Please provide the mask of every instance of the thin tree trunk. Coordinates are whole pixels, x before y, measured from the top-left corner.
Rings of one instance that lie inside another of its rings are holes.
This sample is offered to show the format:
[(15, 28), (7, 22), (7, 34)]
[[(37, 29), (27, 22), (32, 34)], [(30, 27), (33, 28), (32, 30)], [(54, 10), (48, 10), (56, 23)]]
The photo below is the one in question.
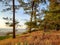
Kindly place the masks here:
[(35, 26), (37, 24), (36, 19), (36, 4), (35, 7), (35, 11), (34, 16)]
[(37, 25), (35, 24), (37, 24), (36, 17), (36, 6), (34, 1), (34, 16), (35, 28), (35, 30)]
[(30, 20), (30, 29), (29, 30), (31, 31), (29, 31), (31, 34), (32, 25), (31, 24), (32, 24), (33, 12), (33, 5), (34, 5), (32, 1), (32, 11)]
[(32, 19), (32, 15), (31, 13), (30, 23), (30, 27), (29, 31), (31, 34), (32, 25), (31, 27)]
[(13, 2), (13, 38), (17, 37), (15, 35), (15, 0), (13, 0), (12, 4)]

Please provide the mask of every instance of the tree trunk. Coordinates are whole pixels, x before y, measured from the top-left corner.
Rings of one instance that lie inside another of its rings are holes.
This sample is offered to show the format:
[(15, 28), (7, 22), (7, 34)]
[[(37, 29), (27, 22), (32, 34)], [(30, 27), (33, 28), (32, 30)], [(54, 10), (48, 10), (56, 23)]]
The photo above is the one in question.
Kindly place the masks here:
[(34, 5), (32, 1), (32, 11), (30, 21), (30, 29), (29, 30), (31, 31), (29, 31), (31, 34), (32, 25), (31, 27), (33, 15), (33, 5)]
[(37, 23), (36, 20), (36, 4), (35, 6), (34, 17), (35, 25), (35, 27)]
[(13, 38), (17, 37), (15, 35), (15, 0), (13, 0)]
[(32, 24), (31, 26), (32, 22), (32, 19), (33, 17), (31, 13), (30, 24), (30, 29), (29, 30), (31, 31), (29, 31), (31, 34)]
[(58, 32), (60, 29), (60, 25), (58, 24), (55, 25), (57, 26), (56, 29)]
[(36, 6), (34, 1), (34, 16), (35, 28), (35, 30), (37, 25), (36, 16)]

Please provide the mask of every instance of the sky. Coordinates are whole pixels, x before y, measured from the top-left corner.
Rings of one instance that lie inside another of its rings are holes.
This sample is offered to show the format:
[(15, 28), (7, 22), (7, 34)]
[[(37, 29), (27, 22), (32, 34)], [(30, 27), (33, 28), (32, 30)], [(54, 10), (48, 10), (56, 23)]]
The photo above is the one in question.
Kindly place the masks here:
[[(20, 27), (18, 28), (26, 28), (26, 25), (24, 23), (29, 20), (30, 20), (30, 16), (28, 14), (24, 14), (24, 12), (23, 8), (21, 8), (18, 10), (17, 11), (15, 14), (16, 14), (16, 19), (21, 23), (18, 23), (22, 26)], [(7, 27), (5, 24), (6, 20), (3, 19), (3, 17), (12, 17), (13, 16), (11, 11), (3, 12), (1, 12), (3, 8), (4, 9), (6, 7), (1, 4), (3, 3), (0, 3), (0, 28), (10, 28), (12, 27)], [(45, 6), (41, 5), (40, 6), (41, 10), (44, 6), (46, 8), (48, 6), (44, 5)], [(16, 1), (18, 0), (15, 0), (15, 5), (19, 5), (20, 4)], [(12, 4), (11, 2), (10, 4)], [(25, 1), (26, 3), (26, 0)]]
[[(19, 24), (22, 26), (18, 28), (26, 28), (26, 25), (24, 24), (26, 21), (26, 19), (29, 20), (30, 16), (26, 14), (24, 14), (24, 12), (23, 8), (20, 8), (19, 11), (18, 9), (16, 14), (15, 12), (16, 18), (19, 22)], [(1, 13), (2, 9), (6, 8), (4, 6), (3, 7), (1, 3), (0, 10), (1, 8), (0, 12), (0, 28), (10, 28), (12, 27), (7, 27), (5, 24), (6, 21), (2, 18), (4, 17), (12, 17), (13, 16), (11, 11), (3, 12), (2, 11)], [(15, 5), (18, 5), (19, 4), (16, 0), (15, 3)], [(11, 3), (10, 2), (10, 4), (11, 4)]]

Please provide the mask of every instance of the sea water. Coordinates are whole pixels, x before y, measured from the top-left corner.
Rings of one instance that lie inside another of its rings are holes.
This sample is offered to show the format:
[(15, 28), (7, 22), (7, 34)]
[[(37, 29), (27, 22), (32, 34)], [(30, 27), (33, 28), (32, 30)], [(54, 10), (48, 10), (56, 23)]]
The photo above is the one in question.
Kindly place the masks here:
[[(13, 32), (13, 29), (2, 28), (2, 30), (0, 27), (0, 36), (4, 36), (5, 35), (9, 32)], [(20, 34), (26, 31), (26, 29), (16, 29), (16, 34)]]

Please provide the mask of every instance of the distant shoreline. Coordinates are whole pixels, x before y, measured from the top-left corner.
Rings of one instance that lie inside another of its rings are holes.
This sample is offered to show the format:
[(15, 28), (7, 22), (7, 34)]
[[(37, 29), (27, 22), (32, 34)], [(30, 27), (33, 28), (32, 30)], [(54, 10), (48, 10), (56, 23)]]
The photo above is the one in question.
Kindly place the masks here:
[[(0, 29), (0, 36), (5, 36), (8, 32), (12, 32), (14, 30), (10, 29)], [(17, 29), (16, 32), (16, 34), (20, 34), (26, 31), (26, 29)]]

